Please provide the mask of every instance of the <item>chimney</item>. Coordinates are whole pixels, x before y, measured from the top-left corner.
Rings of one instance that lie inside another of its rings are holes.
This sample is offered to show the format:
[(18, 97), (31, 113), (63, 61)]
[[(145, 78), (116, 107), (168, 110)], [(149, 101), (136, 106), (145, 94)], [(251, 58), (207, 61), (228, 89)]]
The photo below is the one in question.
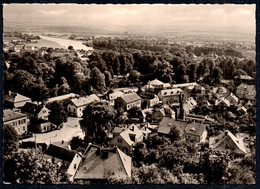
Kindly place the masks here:
[(8, 96), (11, 96), (12, 93), (9, 89), (8, 92)]

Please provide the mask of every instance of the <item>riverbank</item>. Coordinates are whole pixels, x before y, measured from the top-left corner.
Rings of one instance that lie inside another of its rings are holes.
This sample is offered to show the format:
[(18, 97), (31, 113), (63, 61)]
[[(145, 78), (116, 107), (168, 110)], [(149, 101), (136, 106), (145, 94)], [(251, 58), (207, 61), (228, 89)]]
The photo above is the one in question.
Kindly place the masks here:
[(71, 46), (76, 50), (80, 50), (82, 49), (87, 51), (89, 50), (93, 50), (93, 48), (82, 44), (82, 41), (77, 41), (68, 39), (58, 38), (51, 37), (47, 36), (42, 36), (41, 34), (40, 38), (44, 40), (52, 41), (58, 44), (64, 48), (69, 48), (67, 47)]

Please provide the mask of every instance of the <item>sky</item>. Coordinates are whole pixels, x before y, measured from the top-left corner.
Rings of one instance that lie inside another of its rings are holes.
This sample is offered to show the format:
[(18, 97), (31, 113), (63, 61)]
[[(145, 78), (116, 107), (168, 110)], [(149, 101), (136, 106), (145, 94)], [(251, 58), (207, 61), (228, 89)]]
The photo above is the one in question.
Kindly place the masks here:
[(25, 22), (49, 24), (52, 25), (67, 25), (90, 26), (108, 27), (123, 26), (141, 26), (164, 27), (171, 25), (177, 25), (185, 27), (221, 27), (242, 27), (254, 31), (255, 29), (255, 5), (201, 5), (203, 4), (197, 5), (193, 4), (189, 5), (180, 4), (182, 5), (147, 4), (135, 5), (137, 4), (121, 5), (116, 5), (108, 4), (104, 5), (88, 4), (83, 5), (75, 4), (5, 4), (3, 8), (4, 23), (12, 22), (25, 23)]

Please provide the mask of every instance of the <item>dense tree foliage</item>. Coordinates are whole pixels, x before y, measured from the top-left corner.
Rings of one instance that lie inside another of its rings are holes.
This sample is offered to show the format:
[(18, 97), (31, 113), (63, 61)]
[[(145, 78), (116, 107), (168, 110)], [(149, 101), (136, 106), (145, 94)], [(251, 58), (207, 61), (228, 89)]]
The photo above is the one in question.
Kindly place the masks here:
[(49, 118), (50, 122), (58, 126), (62, 123), (66, 121), (68, 116), (65, 108), (62, 102), (58, 101), (55, 101), (47, 105), (47, 108), (51, 111), (48, 118)]
[(4, 130), (3, 135), (4, 138), (3, 143), (3, 155), (7, 155), (12, 153), (10, 152), (14, 152), (18, 150), (19, 141), (19, 137), (17, 132), (16, 131), (13, 127), (14, 126), (12, 126), (8, 124), (6, 126), (6, 123), (3, 127), (3, 132)]
[(30, 150), (25, 150), (27, 151), (12, 152), (11, 154), (4, 156), (4, 164), (3, 168), (4, 172), (3, 179), (4, 181), (13, 183), (13, 184), (17, 183), (18, 184), (53, 184), (58, 183), (59, 180), (61, 175), (58, 166), (50, 162), (42, 155), (40, 151)]
[(108, 102), (94, 102), (90, 104), (89, 104), (83, 112), (83, 117), (82, 115), (83, 120), (81, 122), (81, 126), (83, 130), (86, 134), (88, 136), (93, 137), (94, 141), (98, 143), (105, 141), (107, 134), (111, 131), (114, 126), (114, 121), (116, 117), (116, 112), (113, 107), (108, 104)]

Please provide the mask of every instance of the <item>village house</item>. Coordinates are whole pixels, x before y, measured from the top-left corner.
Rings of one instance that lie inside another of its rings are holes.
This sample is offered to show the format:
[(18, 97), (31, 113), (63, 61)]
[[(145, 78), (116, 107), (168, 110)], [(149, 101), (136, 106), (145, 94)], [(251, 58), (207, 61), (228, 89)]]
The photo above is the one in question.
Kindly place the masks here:
[(197, 105), (197, 102), (192, 98), (194, 97), (189, 97), (183, 104), (183, 108), (185, 113), (188, 114), (189, 114), (190, 111), (194, 109)]
[(171, 131), (171, 128), (175, 126), (176, 129), (179, 130), (180, 134), (180, 137), (183, 137), (184, 131), (187, 125), (187, 122), (183, 121), (178, 121), (172, 118), (168, 117), (164, 117), (159, 124), (158, 130), (157, 131), (158, 135), (162, 135), (169, 136)]
[(31, 102), (31, 98), (29, 98), (18, 93), (13, 93), (15, 92), (8, 91), (8, 93), (6, 94), (4, 94), (4, 104), (5, 108), (19, 108), (23, 107), (26, 103), (27, 102)]
[(207, 116), (201, 115), (189, 114), (185, 114), (184, 119), (185, 121), (190, 122), (204, 123), (205, 124), (214, 123), (215, 121), (215, 120), (211, 118), (206, 115)]
[(48, 120), (48, 118), (50, 111), (46, 106), (42, 104), (38, 105), (32, 102), (28, 102), (21, 108), (21, 112), (26, 114), (31, 118), (39, 119)]
[(243, 114), (244, 114), (248, 111), (247, 110), (244, 106), (240, 106), (237, 108), (237, 112), (239, 112)]
[(159, 123), (163, 118), (164, 116), (165, 118), (165, 113), (164, 108), (157, 108), (153, 110), (152, 115), (152, 122), (155, 123)]
[(149, 81), (147, 85), (148, 89), (152, 89), (159, 90), (171, 88), (171, 84), (167, 83), (165, 83), (157, 79), (154, 80), (150, 81)]
[(222, 86), (220, 87), (213, 87), (212, 91), (213, 95), (214, 93), (218, 99), (219, 98), (224, 97), (228, 95), (228, 89)]
[(222, 97), (221, 98), (216, 100), (215, 102), (215, 106), (220, 107), (230, 107), (230, 103), (226, 98)]
[(243, 140), (236, 137), (230, 132), (230, 131), (226, 130), (225, 131), (218, 135), (218, 136), (209, 138), (209, 146), (212, 150), (217, 151), (225, 151), (232, 152), (238, 155), (244, 155), (247, 153)]
[(180, 102), (183, 95), (183, 91), (182, 90), (177, 88), (178, 89), (173, 89), (161, 90), (158, 94), (159, 99), (164, 103), (169, 104), (175, 106), (180, 106)]
[(67, 175), (68, 176), (68, 180), (72, 182), (79, 165), (81, 162), (82, 158), (82, 154), (75, 151), (71, 150), (58, 146), (51, 144), (50, 143), (44, 151), (43, 149), (43, 153), (44, 155), (48, 160), (49, 161), (58, 165), (61, 169), (61, 171), (62, 173)]
[(50, 98), (46, 101), (46, 105), (47, 104), (57, 101), (63, 101), (77, 97), (77, 94), (71, 93), (63, 95), (62, 95), (55, 97)]
[(230, 103), (230, 105), (237, 106), (238, 106), (239, 102), (238, 96), (237, 98), (232, 92), (227, 96), (224, 98), (227, 99)]
[(109, 104), (112, 106), (116, 105), (115, 104), (115, 101), (117, 98), (122, 96), (126, 94), (121, 91), (116, 91), (108, 95)]
[(128, 110), (132, 108), (133, 107), (137, 107), (141, 108), (141, 97), (139, 96), (135, 93), (130, 93), (132, 94), (127, 94), (117, 98), (115, 101), (115, 104), (116, 108), (122, 108), (124, 110)]
[(85, 152), (84, 152), (82, 160), (78, 167), (75, 175), (73, 179), (74, 182), (82, 180), (83, 181), (89, 181), (93, 183), (106, 183), (109, 178), (113, 177), (117, 179), (125, 179), (131, 177), (132, 161), (131, 157), (127, 156), (126, 154), (116, 147), (110, 148), (104, 148), (91, 144), (90, 143)]
[(17, 132), (20, 135), (26, 134), (28, 131), (28, 124), (29, 120), (26, 114), (21, 113), (14, 110), (7, 109), (3, 111), (3, 121), (4, 125), (9, 125), (13, 126), (13, 127)]
[(152, 93), (148, 92), (145, 92), (140, 95), (141, 99), (142, 106), (144, 106), (144, 108), (150, 108), (159, 103), (160, 102), (158, 96)]
[(120, 149), (127, 154), (129, 154), (133, 151), (132, 150), (134, 144), (143, 140), (143, 134), (141, 130), (135, 125), (131, 125), (127, 128), (126, 128), (118, 135), (109, 142), (109, 146), (114, 147), (112, 146), (116, 146)]
[(32, 118), (30, 121), (30, 123), (28, 127), (29, 131), (37, 133), (41, 133), (46, 132), (53, 130), (55, 126), (49, 121), (48, 120), (40, 119), (36, 119)]
[(100, 101), (100, 99), (94, 94), (84, 97), (77, 98), (71, 99), (67, 106), (67, 110), (69, 113), (70, 114), (77, 117), (82, 117), (83, 113), (83, 111), (86, 107), (89, 104), (95, 101)]
[(234, 79), (235, 84), (241, 84), (242, 83), (249, 84), (255, 80), (251, 77), (247, 75), (238, 75), (240, 76), (235, 76)]
[(255, 99), (256, 95), (256, 90), (254, 85), (248, 85), (241, 83), (243, 84), (241, 84), (237, 87), (236, 94), (239, 98), (246, 99), (251, 99), (249, 100)]
[(175, 119), (176, 116), (175, 111), (172, 110), (169, 106), (165, 104), (162, 108), (155, 108), (152, 113), (152, 122), (156, 123), (160, 122), (163, 118), (164, 117), (169, 117), (173, 119)]
[(189, 125), (188, 123), (184, 131), (184, 136), (186, 140), (187, 141), (198, 143), (204, 143), (206, 140), (207, 135), (206, 126), (205, 124), (197, 123), (190, 123)]

